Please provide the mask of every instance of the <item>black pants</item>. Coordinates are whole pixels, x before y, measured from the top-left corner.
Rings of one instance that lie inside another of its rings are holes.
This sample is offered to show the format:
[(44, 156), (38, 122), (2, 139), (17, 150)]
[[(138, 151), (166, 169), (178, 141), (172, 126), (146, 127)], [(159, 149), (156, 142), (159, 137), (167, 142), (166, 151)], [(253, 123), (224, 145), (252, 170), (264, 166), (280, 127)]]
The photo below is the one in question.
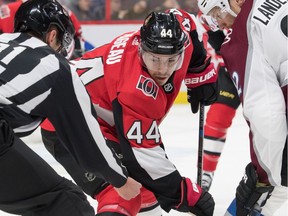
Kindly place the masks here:
[(40, 157), (28, 147), (25, 143), (15, 136), (12, 130), (8, 125), (6, 121), (0, 119), (0, 209), (9, 213), (27, 216), (90, 216), (95, 215), (94, 211), (87, 200), (81, 189), (70, 181), (60, 176)]
[[(58, 138), (56, 131), (48, 131), (42, 128), (41, 129), (42, 141), (45, 147), (48, 151), (65, 169), (73, 179), (76, 183), (84, 192), (92, 197), (92, 198), (104, 189), (110, 184), (107, 182), (100, 178), (99, 178), (92, 174), (87, 172), (81, 168), (72, 155), (66, 148), (64, 144)], [(110, 142), (107, 139), (106, 142)]]

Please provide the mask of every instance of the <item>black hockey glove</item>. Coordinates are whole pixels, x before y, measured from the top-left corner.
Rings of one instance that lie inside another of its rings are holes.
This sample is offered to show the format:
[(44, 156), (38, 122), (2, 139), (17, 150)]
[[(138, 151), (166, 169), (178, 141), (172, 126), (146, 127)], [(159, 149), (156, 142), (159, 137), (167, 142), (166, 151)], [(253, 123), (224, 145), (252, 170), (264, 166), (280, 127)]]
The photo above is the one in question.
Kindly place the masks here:
[(187, 178), (183, 178), (182, 184), (181, 189), (182, 187), (181, 196), (181, 202), (175, 209), (181, 212), (190, 212), (198, 216), (212, 216), (214, 211), (215, 203), (213, 197), (207, 191), (203, 191), (200, 186), (195, 183), (193, 183)]
[(197, 113), (199, 108), (200, 103), (203, 103), (205, 106), (210, 105), (216, 101), (217, 100), (218, 92), (218, 74), (216, 70), (214, 68), (214, 64), (210, 63), (205, 69), (200, 72), (193, 72), (193, 73), (188, 71), (187, 73), (184, 81), (187, 87), (187, 97), (188, 101), (191, 105), (191, 108), (193, 113)]
[(253, 163), (249, 163), (246, 167), (245, 169), (245, 173), (237, 188), (236, 192), (236, 196), (237, 216), (246, 216), (252, 212), (256, 206), (263, 207), (271, 195), (272, 192), (274, 188), (273, 186), (267, 186), (263, 184), (258, 183), (257, 173), (256, 172), (255, 167), (251, 164)]

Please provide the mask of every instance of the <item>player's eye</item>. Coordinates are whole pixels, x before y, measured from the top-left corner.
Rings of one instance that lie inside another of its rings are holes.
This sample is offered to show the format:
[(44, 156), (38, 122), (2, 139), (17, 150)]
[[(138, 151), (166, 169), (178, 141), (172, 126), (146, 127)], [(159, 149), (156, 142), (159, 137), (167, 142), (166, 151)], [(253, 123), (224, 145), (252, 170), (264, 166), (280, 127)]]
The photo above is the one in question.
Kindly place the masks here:
[(177, 59), (176, 58), (172, 58), (168, 60), (169, 63), (173, 63), (177, 61)]
[(155, 57), (152, 57), (152, 61), (155, 62), (159, 62), (159, 58)]

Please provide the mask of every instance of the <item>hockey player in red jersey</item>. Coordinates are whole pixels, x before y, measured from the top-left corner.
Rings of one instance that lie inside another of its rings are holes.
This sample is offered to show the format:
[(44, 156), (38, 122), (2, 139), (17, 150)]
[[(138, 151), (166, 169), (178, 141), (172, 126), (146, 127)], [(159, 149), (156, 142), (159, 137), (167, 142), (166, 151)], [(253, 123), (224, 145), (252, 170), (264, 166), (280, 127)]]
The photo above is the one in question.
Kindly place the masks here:
[(220, 29), (229, 28), (233, 28), (227, 35), (225, 40), (221, 48), (221, 53), (223, 57), (227, 68), (232, 78), (235, 78), (235, 83), (243, 105), (243, 110), (244, 116), (248, 123), (250, 130), (250, 154), (252, 163), (249, 163), (246, 167), (244, 176), (237, 188), (236, 195), (237, 215), (250, 215), (251, 211), (257, 211), (259, 215), (262, 207), (262, 215), (272, 215), (288, 200), (287, 181), (287, 88), (288, 79), (287, 74), (287, 64), (288, 60), (287, 47), (288, 42), (287, 25), (287, 14), (288, 6), (287, 1), (269, 1), (261, 0), (257, 1), (249, 0), (232, 0), (228, 1), (210, 0), (199, 0), (199, 9), (206, 15), (211, 16)]
[[(14, 17), (16, 12), (20, 6), (23, 2), (28, 1), (26, 0), (20, 0), (6, 4), (1, 5), (0, 8), (0, 33), (12, 33), (14, 30)], [(74, 27), (75, 31), (74, 40), (71, 44), (67, 50), (67, 57), (68, 59), (72, 58), (73, 59), (82, 55), (84, 50), (82, 45), (84, 42), (83, 43), (82, 31), (79, 20), (77, 18), (74, 13), (70, 10), (66, 8), (65, 9), (67, 10)]]
[(60, 176), (40, 157), (27, 146), (20, 138), (31, 134), (45, 118), (49, 118), (55, 127), (59, 138), (65, 143), (65, 147), (74, 157), (82, 168), (102, 178), (111, 183), (124, 199), (132, 199), (140, 193), (141, 184), (129, 177), (126, 169), (121, 166), (121, 161), (113, 156), (111, 149), (107, 147), (99, 126), (96, 113), (92, 108), (91, 100), (74, 67), (61, 55), (66, 53), (66, 49), (70, 44), (74, 35), (74, 27), (65, 9), (55, 0), (30, 0), (20, 5), (15, 15), (14, 33), (6, 33), (0, 34), (0, 61), (1, 65), (0, 82), (0, 168), (1, 172), (0, 179), (0, 210), (19, 215), (58, 216), (94, 216), (94, 211), (81, 190), (75, 184)]
[[(203, 38), (204, 45), (207, 51), (211, 55), (211, 59), (219, 73), (218, 80), (219, 91), (217, 101), (210, 106), (207, 115), (205, 122), (204, 129), (203, 164), (202, 182), (201, 185), (202, 189), (209, 190), (211, 186), (220, 157), (225, 145), (226, 137), (228, 130), (232, 123), (233, 118), (235, 117), (236, 111), (240, 104), (240, 101), (237, 90), (228, 73), (224, 64), (224, 61), (220, 53), (220, 49), (228, 30), (227, 29), (221, 30), (215, 25), (209, 16), (205, 16), (200, 11), (197, 16), (200, 25), (198, 29)], [(212, 25), (207, 24), (212, 22)]]
[[(182, 176), (165, 154), (164, 147), (158, 127), (170, 109), (180, 89), (181, 84), (184, 79), (188, 89), (188, 99), (191, 104), (192, 112), (197, 113), (200, 101), (207, 105), (215, 102), (217, 93), (217, 74), (202, 44), (198, 39), (195, 23), (189, 14), (181, 10), (173, 9), (165, 13), (155, 12), (149, 14), (140, 30), (135, 32), (128, 32), (115, 38), (112, 42), (86, 53), (79, 61), (75, 61), (75, 65), (78, 69), (78, 73), (90, 95), (95, 108), (98, 114), (98, 119), (103, 133), (107, 140), (108, 144), (122, 161), (131, 176), (141, 182), (143, 186), (154, 193), (163, 210), (168, 212), (172, 209), (183, 212), (191, 212), (197, 215), (213, 215), (214, 205), (213, 199), (209, 193), (203, 190), (189, 179)], [(117, 195), (112, 187), (107, 185), (104, 190), (97, 191), (94, 196), (99, 202), (98, 211), (99, 215), (112, 215), (107, 212), (113, 212), (113, 215), (135, 215), (141, 204), (141, 198), (130, 203), (115, 202), (118, 198), (111, 198), (111, 194)], [(49, 137), (44, 135), (44, 139)]]

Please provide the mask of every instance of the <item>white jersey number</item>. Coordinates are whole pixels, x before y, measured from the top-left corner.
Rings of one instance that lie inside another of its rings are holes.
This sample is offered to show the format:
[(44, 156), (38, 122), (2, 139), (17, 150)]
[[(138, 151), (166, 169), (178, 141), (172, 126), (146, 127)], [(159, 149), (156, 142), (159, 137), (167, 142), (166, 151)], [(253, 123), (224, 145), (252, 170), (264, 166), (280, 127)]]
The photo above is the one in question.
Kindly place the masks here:
[[(144, 136), (142, 133), (142, 125), (140, 121), (135, 121), (127, 133), (127, 138), (130, 140), (136, 140), (137, 144), (141, 144), (144, 138)], [(146, 139), (149, 140), (155, 140), (155, 143), (159, 143), (160, 141), (160, 136), (161, 138), (159, 131), (156, 121), (153, 121), (145, 135)]]

